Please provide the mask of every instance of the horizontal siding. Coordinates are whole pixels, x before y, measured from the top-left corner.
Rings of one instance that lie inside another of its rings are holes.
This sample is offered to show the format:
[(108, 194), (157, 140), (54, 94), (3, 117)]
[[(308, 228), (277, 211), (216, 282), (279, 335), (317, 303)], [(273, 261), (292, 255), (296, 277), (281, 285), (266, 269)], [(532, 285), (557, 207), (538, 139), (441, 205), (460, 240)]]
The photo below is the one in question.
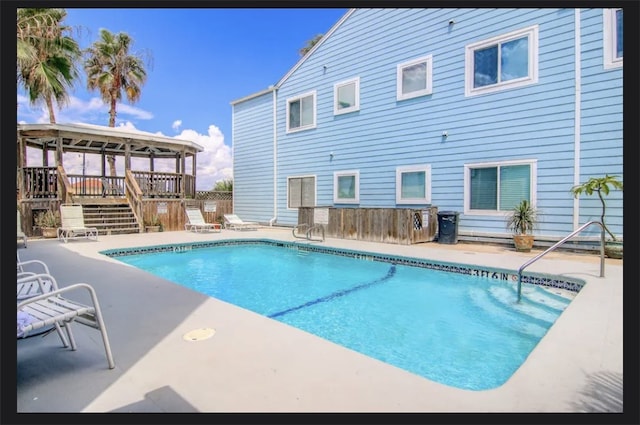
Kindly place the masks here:
[(273, 172), (274, 159), (273, 150), (273, 93), (266, 93), (261, 96), (233, 105), (233, 137), (234, 197), (234, 212), (245, 221), (252, 221), (267, 222), (274, 214), (273, 202), (274, 194), (273, 183), (274, 179)]
[[(316, 175), (317, 205), (333, 205), (333, 172), (356, 169), (360, 172), (360, 207), (395, 207), (395, 169), (403, 165), (430, 164), (432, 174), (432, 204), (443, 210), (463, 210), (464, 165), (481, 162), (531, 159), (537, 162), (537, 202), (541, 212), (538, 234), (563, 236), (572, 231), (574, 201), (569, 189), (574, 185), (575, 153), (575, 100), (574, 9), (358, 9), (319, 46), (277, 89), (277, 138), (278, 142), (277, 179), (278, 224), (297, 224), (297, 211), (286, 209), (286, 182), (288, 176)], [(622, 79), (620, 70), (603, 72), (602, 63), (602, 10), (585, 9), (581, 12), (582, 60), (580, 175), (585, 178), (599, 168), (598, 173), (622, 170)], [(526, 86), (465, 98), (465, 45), (537, 24), (539, 31), (538, 83)], [(433, 56), (433, 94), (399, 102), (396, 98), (396, 68), (399, 63), (427, 55)], [(317, 93), (317, 128), (286, 134), (286, 99), (313, 90)], [(360, 78), (360, 111), (338, 116), (333, 115), (333, 84), (356, 77)], [(504, 219), (496, 216), (467, 216), (460, 214), (460, 232), (505, 233)], [(584, 222), (593, 211), (589, 199), (580, 202), (580, 222)], [(615, 227), (622, 216), (621, 203), (610, 213)], [(457, 22), (451, 27), (447, 24), (451, 18)], [(441, 136), (444, 130), (450, 135), (445, 139)]]

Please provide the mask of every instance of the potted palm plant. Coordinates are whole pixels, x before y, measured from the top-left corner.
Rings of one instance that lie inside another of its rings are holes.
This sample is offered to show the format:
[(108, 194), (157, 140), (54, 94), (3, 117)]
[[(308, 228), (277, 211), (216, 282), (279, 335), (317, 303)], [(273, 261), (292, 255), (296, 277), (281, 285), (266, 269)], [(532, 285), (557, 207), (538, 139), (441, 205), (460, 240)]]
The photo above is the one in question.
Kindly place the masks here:
[(53, 238), (57, 237), (57, 228), (61, 226), (61, 221), (59, 212), (48, 209), (37, 214), (34, 220), (36, 225), (40, 228), (42, 232), (42, 236), (46, 238)]
[(533, 248), (534, 239), (533, 230), (537, 222), (537, 210), (532, 206), (528, 200), (523, 200), (518, 204), (517, 204), (507, 216), (507, 226), (513, 233), (513, 238), (516, 251), (521, 252), (528, 252)]
[(582, 193), (591, 196), (596, 193), (601, 203), (601, 210), (600, 221), (604, 230), (610, 238), (605, 241), (604, 251), (607, 257), (621, 259), (623, 256), (623, 243), (610, 231), (605, 222), (606, 205), (605, 198), (612, 190), (623, 190), (623, 184), (619, 177), (606, 174), (604, 177), (592, 177), (580, 184), (573, 186), (570, 190), (576, 199)]

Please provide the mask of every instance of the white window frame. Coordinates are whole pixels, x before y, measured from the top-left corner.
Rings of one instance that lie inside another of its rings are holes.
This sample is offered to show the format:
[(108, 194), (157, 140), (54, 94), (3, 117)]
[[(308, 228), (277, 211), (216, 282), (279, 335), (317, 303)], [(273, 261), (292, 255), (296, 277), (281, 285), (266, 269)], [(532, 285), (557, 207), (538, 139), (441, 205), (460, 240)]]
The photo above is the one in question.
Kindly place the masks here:
[[(338, 83), (334, 84), (334, 115), (344, 114), (360, 110), (360, 79), (361, 78), (357, 77), (352, 79)], [(338, 91), (340, 88), (354, 84), (355, 100), (355, 104), (347, 108), (339, 109), (338, 104)]]
[[(527, 159), (525, 160), (518, 160), (495, 162), (491, 162), (464, 164), (464, 215), (498, 216), (503, 217), (510, 211), (496, 210), (488, 210), (470, 209), (470, 173), (471, 169), (480, 168), (489, 168), (505, 166), (522, 165), (530, 165), (530, 203), (535, 209), (537, 205), (537, 160), (533, 159)], [(499, 207), (499, 198), (497, 204)], [(500, 195), (498, 191), (498, 199)]]
[[(397, 100), (399, 101), (432, 94), (432, 64), (433, 60), (432, 55), (428, 55), (402, 63), (397, 65)], [(403, 76), (402, 71), (407, 67), (421, 63), (426, 63), (426, 88), (409, 93), (402, 93), (402, 80)]]
[(286, 202), (287, 210), (297, 211), (299, 207), (290, 207), (290, 179), (296, 179), (313, 178), (314, 184), (314, 195), (313, 206), (317, 206), (317, 175), (293, 175), (291, 176), (287, 176), (286, 187), (286, 191), (287, 197)]
[[(286, 133), (291, 133), (316, 128), (317, 104), (317, 92), (314, 90), (297, 96), (286, 99)], [(303, 98), (310, 97), (308, 96), (312, 96), (313, 102), (313, 123), (305, 126), (301, 125), (300, 127), (294, 128), (290, 128), (290, 105), (294, 102), (300, 100), (301, 104)]]
[[(537, 24), (529, 27), (470, 44), (465, 46), (465, 95), (466, 97), (515, 88), (537, 83), (538, 79), (538, 63), (539, 51), (538, 37), (539, 29)], [(478, 50), (524, 37), (528, 35), (528, 76), (516, 79), (476, 88), (474, 88), (474, 52)]]
[[(333, 200), (334, 204), (357, 204), (360, 202), (359, 193), (359, 170), (351, 170), (349, 171), (344, 171), (334, 172), (334, 179)], [(340, 198), (338, 196), (339, 188), (338, 183), (339, 177), (355, 177), (355, 197), (350, 199)]]
[[(431, 166), (427, 164), (422, 164), (420, 165), (401, 166), (396, 168), (396, 204), (431, 204)], [(425, 172), (425, 198), (402, 198), (402, 174), (409, 172), (419, 172), (421, 171)]]
[(617, 49), (617, 40), (616, 11), (622, 8), (617, 8), (615, 9), (604, 9), (603, 14), (603, 43), (604, 69), (613, 69), (623, 67), (623, 57), (617, 58), (615, 56)]

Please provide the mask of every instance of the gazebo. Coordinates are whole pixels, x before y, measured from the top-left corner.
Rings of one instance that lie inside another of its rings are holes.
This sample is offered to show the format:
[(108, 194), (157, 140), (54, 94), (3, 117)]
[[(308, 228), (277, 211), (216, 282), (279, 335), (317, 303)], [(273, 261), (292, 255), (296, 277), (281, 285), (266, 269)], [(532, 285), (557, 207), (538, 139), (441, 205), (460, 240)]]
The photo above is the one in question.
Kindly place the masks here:
[[(33, 217), (39, 211), (50, 209), (57, 211), (62, 203), (82, 204), (86, 220), (99, 227), (102, 233), (128, 233), (142, 231), (145, 222), (152, 216), (159, 215), (166, 230), (175, 230), (183, 227), (184, 221), (182, 210), (186, 199), (195, 199), (197, 153), (204, 151), (203, 147), (191, 141), (144, 132), (123, 127), (110, 127), (86, 124), (17, 124), (17, 199), (24, 223), (32, 223), (23, 230), (29, 237), (34, 235)], [(64, 153), (93, 154), (101, 155), (101, 174), (70, 174), (65, 170), (63, 159)], [(107, 173), (107, 158), (111, 154), (124, 160), (124, 175), (111, 175)], [(27, 147), (42, 150), (42, 166), (28, 166), (26, 161)], [(175, 172), (155, 172), (155, 162), (160, 159), (175, 159)], [(131, 168), (131, 158), (148, 158), (148, 170), (135, 170)], [(54, 152), (54, 164), (49, 164), (50, 151)], [(188, 158), (191, 162), (191, 173), (186, 172)]]

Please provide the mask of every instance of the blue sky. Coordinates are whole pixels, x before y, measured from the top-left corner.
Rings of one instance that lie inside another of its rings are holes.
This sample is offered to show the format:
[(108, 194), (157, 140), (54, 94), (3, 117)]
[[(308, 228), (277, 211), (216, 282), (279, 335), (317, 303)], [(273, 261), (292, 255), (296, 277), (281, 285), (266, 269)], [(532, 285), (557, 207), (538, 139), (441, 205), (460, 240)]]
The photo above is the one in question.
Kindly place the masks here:
[[(198, 155), (197, 190), (208, 190), (219, 180), (232, 177), (232, 111), (231, 102), (265, 89), (279, 81), (301, 58), (298, 52), (315, 34), (326, 33), (349, 9), (275, 8), (232, 9), (228, 8), (171, 9), (118, 9), (68, 8), (65, 24), (74, 28), (73, 35), (83, 49), (99, 38), (99, 28), (105, 28), (113, 33), (126, 32), (135, 40), (131, 51), (151, 59), (147, 67), (148, 79), (142, 90), (142, 98), (133, 105), (124, 100), (118, 105), (116, 126), (131, 126), (140, 130), (193, 141), (203, 146), (206, 151)], [(80, 66), (81, 78), (70, 93), (70, 103), (56, 113), (56, 123), (81, 122), (108, 126), (108, 108), (100, 99), (98, 92), (87, 92), (85, 74)], [(25, 94), (18, 90), (18, 122), (47, 123), (48, 116), (43, 106), (30, 106)], [(76, 155), (63, 158), (70, 173), (81, 172), (82, 160)], [(86, 155), (87, 172), (99, 169), (99, 158)], [(28, 165), (42, 165), (38, 155), (29, 152)], [(121, 160), (117, 168), (123, 174)]]

